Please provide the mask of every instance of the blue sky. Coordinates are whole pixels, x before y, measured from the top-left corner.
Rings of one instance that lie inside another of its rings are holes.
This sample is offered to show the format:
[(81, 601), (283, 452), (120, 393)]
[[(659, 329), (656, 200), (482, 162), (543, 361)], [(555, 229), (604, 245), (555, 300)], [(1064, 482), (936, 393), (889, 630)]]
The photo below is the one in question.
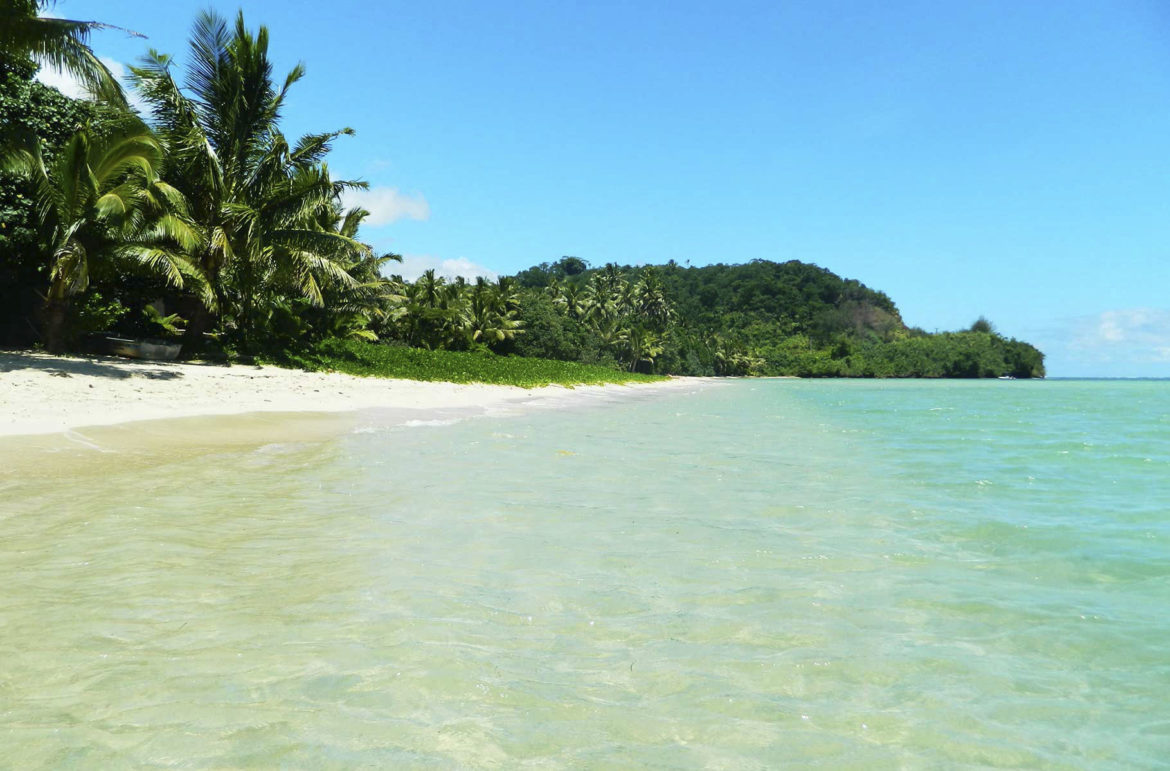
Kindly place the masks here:
[[(373, 188), (365, 203), (380, 224), (363, 233), (376, 247), (408, 255), (408, 268), (508, 273), (568, 254), (596, 263), (742, 262), (758, 258), (813, 262), (891, 294), (907, 323), (930, 330), (966, 327), (982, 313), (1004, 333), (1034, 342), (1047, 353), (1050, 376), (1170, 376), (1170, 7), (1160, 0), (1031, 2), (691, 2), (390, 2), (257, 0), (213, 6), (230, 17), (241, 7), (250, 26), (267, 25), (280, 72), (303, 60), (309, 73), (293, 90), (284, 126), (289, 134), (351, 126), (359, 133), (339, 145), (330, 162), (336, 174), (365, 179)], [(54, 14), (110, 22), (148, 35), (147, 42), (106, 31), (91, 41), (99, 56), (130, 64), (149, 46), (184, 56), (186, 35), (202, 2), (141, 3), (128, 0), (61, 0)]]

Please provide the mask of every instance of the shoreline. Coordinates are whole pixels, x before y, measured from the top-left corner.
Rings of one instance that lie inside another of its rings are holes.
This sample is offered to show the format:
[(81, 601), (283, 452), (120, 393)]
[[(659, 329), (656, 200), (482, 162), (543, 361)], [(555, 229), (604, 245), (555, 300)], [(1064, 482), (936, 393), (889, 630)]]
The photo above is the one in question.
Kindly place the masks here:
[(379, 410), (400, 410), (419, 415), (444, 410), (483, 412), (528, 404), (558, 407), (598, 397), (648, 393), (692, 387), (708, 378), (679, 378), (653, 383), (565, 386), (553, 385), (527, 389), (516, 386), (404, 380), (302, 371), (271, 366), (141, 361), (106, 356), (64, 357), (35, 352), (0, 352), (0, 439), (49, 435), (147, 421), (278, 413), (305, 416)]

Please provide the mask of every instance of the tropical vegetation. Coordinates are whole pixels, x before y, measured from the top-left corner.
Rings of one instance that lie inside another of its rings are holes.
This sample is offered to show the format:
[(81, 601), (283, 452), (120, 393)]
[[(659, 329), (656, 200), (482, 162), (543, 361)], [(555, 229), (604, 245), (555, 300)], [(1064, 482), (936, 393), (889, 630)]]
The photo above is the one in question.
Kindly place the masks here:
[[(206, 10), (195, 19), (184, 64), (151, 48), (132, 70), (131, 83), (145, 114), (132, 111), (122, 89), (86, 44), (99, 22), (44, 18), (44, 0), (0, 0), (0, 345), (42, 345), (51, 351), (86, 350), (109, 334), (181, 340), (184, 357), (251, 358), (365, 374), (524, 383), (613, 381), (661, 374), (886, 377), (1042, 377), (1044, 356), (1029, 344), (1003, 337), (983, 318), (964, 331), (934, 334), (906, 326), (889, 296), (812, 264), (758, 260), (740, 265), (592, 266), (571, 256), (499, 278), (449, 279), (431, 270), (410, 281), (394, 273), (398, 255), (377, 253), (360, 235), (368, 211), (343, 206), (344, 193), (365, 183), (333, 177), (327, 162), (332, 147), (355, 133), (339, 126), (293, 139), (282, 133), (281, 118), (287, 95), (306, 74), (302, 65), (277, 78), (269, 53), (269, 32)], [(92, 93), (88, 100), (72, 100), (34, 79), (40, 64), (71, 71)]]
[(1043, 355), (1030, 344), (1000, 336), (986, 319), (978, 319), (969, 330), (934, 335), (905, 325), (894, 302), (885, 294), (806, 262), (757, 260), (747, 264), (684, 267), (673, 261), (663, 266), (590, 268), (580, 258), (568, 257), (523, 271), (516, 278), (523, 288), (520, 319), (528, 331), (513, 346), (517, 353), (583, 361), (613, 360), (632, 370), (693, 375), (755, 375), (820, 377), (1043, 377)]
[(616, 371), (609, 367), (526, 357), (496, 355), (483, 351), (453, 351), (372, 344), (364, 341), (332, 338), (324, 340), (294, 354), (289, 354), (280, 363), (291, 364), (311, 371), (318, 370), (336, 371), (356, 375), (461, 383), (483, 383), (535, 387), (553, 384), (568, 385), (649, 382), (665, 379), (661, 376)]

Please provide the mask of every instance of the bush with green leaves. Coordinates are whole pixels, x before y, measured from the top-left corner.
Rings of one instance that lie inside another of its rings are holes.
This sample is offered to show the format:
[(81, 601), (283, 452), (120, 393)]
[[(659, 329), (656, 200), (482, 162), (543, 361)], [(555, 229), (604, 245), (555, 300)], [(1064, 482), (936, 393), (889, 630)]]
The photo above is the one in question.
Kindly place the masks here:
[(303, 353), (287, 356), (275, 362), (311, 370), (336, 371), (355, 375), (416, 380), (513, 385), (528, 388), (554, 384), (567, 385), (613, 384), (658, 381), (663, 377), (631, 373), (600, 366), (516, 356), (501, 356), (487, 352), (469, 352), (422, 349), (371, 343), (355, 340), (328, 339), (317, 344)]

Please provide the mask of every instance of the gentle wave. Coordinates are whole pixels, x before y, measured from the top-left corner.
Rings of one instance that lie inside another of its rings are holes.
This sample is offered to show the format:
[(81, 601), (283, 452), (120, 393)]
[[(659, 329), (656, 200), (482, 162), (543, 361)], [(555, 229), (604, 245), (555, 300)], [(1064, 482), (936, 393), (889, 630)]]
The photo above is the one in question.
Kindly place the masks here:
[(448, 419), (414, 419), (405, 421), (403, 425), (407, 427), (438, 427), (455, 425), (457, 423), (461, 422), (461, 419), (455, 418)]

